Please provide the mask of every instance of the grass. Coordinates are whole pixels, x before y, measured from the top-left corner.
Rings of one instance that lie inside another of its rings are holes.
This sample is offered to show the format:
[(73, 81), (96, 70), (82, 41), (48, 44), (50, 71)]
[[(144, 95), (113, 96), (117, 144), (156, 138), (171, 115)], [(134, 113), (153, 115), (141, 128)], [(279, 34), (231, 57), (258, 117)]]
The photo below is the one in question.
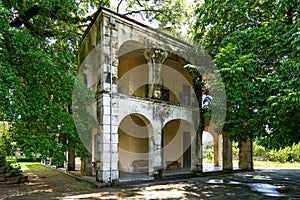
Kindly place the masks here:
[[(284, 163), (269, 161), (254, 161), (254, 169), (257, 168), (268, 168), (285, 169), (300, 169), (300, 162), (296, 162), (292, 163), (288, 162)], [(209, 159), (204, 159), (203, 162), (203, 164), (213, 164), (213, 161), (207, 160)], [(234, 166), (238, 166), (238, 160), (233, 160), (233, 164)]]
[(289, 162), (284, 163), (268, 161), (254, 161), (254, 168), (258, 167), (269, 168), (273, 168), (290, 169), (300, 169), (300, 163), (298, 162), (291, 163)]
[(25, 172), (36, 170), (49, 170), (49, 169), (42, 166), (41, 163), (37, 162), (19, 162), (22, 171)]

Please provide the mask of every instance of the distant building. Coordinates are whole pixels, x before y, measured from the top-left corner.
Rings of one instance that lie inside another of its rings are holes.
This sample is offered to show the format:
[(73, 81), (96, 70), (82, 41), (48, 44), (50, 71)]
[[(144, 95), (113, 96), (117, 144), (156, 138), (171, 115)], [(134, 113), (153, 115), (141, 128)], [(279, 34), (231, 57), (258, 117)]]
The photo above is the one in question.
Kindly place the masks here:
[(23, 156), (25, 156), (24, 152), (19, 148), (16, 148), (18, 149), (14, 152), (14, 156), (18, 157)]

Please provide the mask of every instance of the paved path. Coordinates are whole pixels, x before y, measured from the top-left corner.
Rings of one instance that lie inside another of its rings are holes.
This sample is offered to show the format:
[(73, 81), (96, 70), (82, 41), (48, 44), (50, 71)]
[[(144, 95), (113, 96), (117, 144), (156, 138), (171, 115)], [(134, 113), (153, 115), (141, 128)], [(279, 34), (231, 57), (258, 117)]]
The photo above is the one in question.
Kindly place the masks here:
[(89, 190), (93, 188), (87, 183), (83, 182), (79, 182), (73, 178), (65, 174), (58, 172), (46, 167), (42, 167), (36, 168), (29, 172), (25, 172), (29, 175), (29, 182), (22, 184), (5, 184), (0, 182), (0, 199), (13, 199), (32, 200), (36, 200), (53, 199), (56, 197), (63, 197), (63, 194), (69, 192), (74, 192), (78, 191)]
[(234, 199), (253, 200), (260, 199), (264, 200), (271, 199), (300, 199), (300, 169), (286, 170), (273, 170), (265, 169), (252, 172), (247, 172), (231, 174), (216, 175), (212, 175), (187, 179), (175, 180), (168, 180), (121, 185), (116, 187), (110, 188), (93, 189), (89, 186), (74, 179), (64, 174), (50, 170), (46, 173), (41, 172), (33, 172), (29, 178), (30, 182), (24, 185), (0, 185), (0, 189), (1, 193), (0, 198), (9, 199), (101, 199), (217, 199)]

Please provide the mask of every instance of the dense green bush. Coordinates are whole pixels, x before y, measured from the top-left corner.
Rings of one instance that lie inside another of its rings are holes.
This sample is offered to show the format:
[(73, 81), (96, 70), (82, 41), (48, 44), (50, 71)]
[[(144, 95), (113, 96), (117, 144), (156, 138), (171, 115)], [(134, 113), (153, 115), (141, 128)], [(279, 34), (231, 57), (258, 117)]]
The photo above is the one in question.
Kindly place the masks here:
[(232, 142), (232, 147), (233, 159), (238, 159), (239, 154), (239, 150), (238, 143), (236, 142)]
[(6, 153), (1, 147), (0, 149), (0, 174), (5, 173), (6, 169)]
[(6, 153), (1, 147), (0, 149), (0, 167), (7, 165), (6, 164)]
[(6, 165), (7, 167), (7, 172), (6, 170), (7, 174), (6, 172), (7, 175), (5, 175), (11, 177), (13, 176), (17, 176), (21, 174), (22, 174), (21, 168), (20, 164), (13, 160), (9, 160)]
[(206, 158), (208, 162), (212, 162), (214, 157), (214, 146), (213, 142), (207, 142), (209, 143), (204, 143), (203, 146), (203, 157), (205, 160)]
[(253, 142), (253, 156), (262, 156), (267, 157), (268, 155), (268, 153), (263, 146), (259, 145), (255, 142)]
[(300, 162), (300, 143), (298, 144), (294, 144), (294, 145), (290, 147), (286, 147), (282, 149), (276, 150), (271, 150), (268, 154), (270, 158), (271, 161), (286, 162)]
[(5, 151), (0, 149), (0, 174), (5, 174), (6, 177), (17, 176), (21, 174), (22, 174), (21, 167), (16, 161), (17, 160), (9, 159), (11, 160), (6, 160), (6, 155)]
[[(284, 163), (285, 162), (300, 162), (300, 143), (298, 144), (294, 144), (294, 145), (290, 147), (286, 147), (278, 150), (275, 150), (267, 151), (263, 146), (259, 145), (255, 142), (253, 142), (253, 156), (256, 157), (264, 157), (270, 160), (271, 161), (276, 161)], [(235, 143), (233, 143), (233, 157), (238, 156), (238, 151), (239, 149)]]

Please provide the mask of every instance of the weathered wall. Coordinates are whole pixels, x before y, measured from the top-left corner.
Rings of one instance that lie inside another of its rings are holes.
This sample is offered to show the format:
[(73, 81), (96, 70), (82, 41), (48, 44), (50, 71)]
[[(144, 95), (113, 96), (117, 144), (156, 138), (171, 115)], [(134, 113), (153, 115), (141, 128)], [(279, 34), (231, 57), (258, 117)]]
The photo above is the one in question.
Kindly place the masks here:
[[(131, 114), (137, 114), (148, 120), (152, 130), (148, 133), (150, 137), (147, 139), (148, 145), (148, 154), (150, 175), (162, 165), (161, 143), (163, 127), (170, 121), (179, 119), (193, 125), (179, 132), (190, 131), (193, 139), (195, 137), (198, 120), (198, 108), (183, 107), (153, 100), (127, 96), (134, 94), (140, 97), (145, 97), (145, 89), (143, 85), (138, 91), (132, 83), (122, 85), (119, 81), (122, 76), (135, 67), (142, 64), (146, 65), (148, 69), (147, 73), (133, 75), (132, 79), (144, 81), (146, 78), (150, 81), (160, 81), (160, 78), (155, 75), (158, 71), (152, 70), (152, 66), (160, 70), (163, 77), (172, 76), (177, 76), (174, 71), (167, 71), (167, 68), (162, 68), (163, 63), (171, 66), (179, 73), (181, 78), (175, 85), (176, 90), (171, 95), (171, 99), (173, 103), (179, 101), (179, 93), (184, 93), (182, 84), (191, 85), (191, 80), (181, 67), (189, 60), (190, 55), (188, 51), (190, 46), (164, 34), (127, 20), (117, 15), (113, 15), (115, 21), (114, 25), (109, 23), (110, 13), (104, 9), (98, 16), (81, 43), (78, 55), (79, 71), (84, 74), (83, 79), (86, 80), (87, 84), (97, 95), (97, 102), (93, 104), (94, 116), (98, 119), (99, 125), (97, 128), (97, 138), (93, 141), (94, 147), (91, 152), (98, 156), (92, 159), (100, 162), (97, 171), (97, 176), (98, 180), (106, 182), (119, 178), (119, 160), (123, 160), (121, 164), (125, 168), (135, 156), (119, 159), (125, 153), (120, 150), (119, 145), (124, 146), (124, 141), (121, 142), (119, 137), (124, 138), (124, 134), (118, 130), (122, 120)], [(144, 50), (150, 50), (155, 48), (165, 50), (154, 57), (147, 57)], [(199, 160), (195, 158), (196, 154), (196, 143), (192, 141), (192, 164), (191, 169), (193, 169)], [(132, 151), (136, 152), (144, 151), (144, 149), (134, 149), (139, 147), (133, 147)], [(169, 85), (174, 84), (166, 78), (164, 84)], [(127, 138), (129, 142), (140, 143), (132, 138)], [(111, 75), (113, 80), (113, 84), (111, 89), (110, 82)], [(112, 104), (112, 113), (109, 111)], [(109, 98), (112, 94), (112, 100)], [(191, 104), (193, 100), (189, 100)], [(147, 140), (143, 140), (143, 144)], [(144, 76), (149, 73), (150, 75)]]

